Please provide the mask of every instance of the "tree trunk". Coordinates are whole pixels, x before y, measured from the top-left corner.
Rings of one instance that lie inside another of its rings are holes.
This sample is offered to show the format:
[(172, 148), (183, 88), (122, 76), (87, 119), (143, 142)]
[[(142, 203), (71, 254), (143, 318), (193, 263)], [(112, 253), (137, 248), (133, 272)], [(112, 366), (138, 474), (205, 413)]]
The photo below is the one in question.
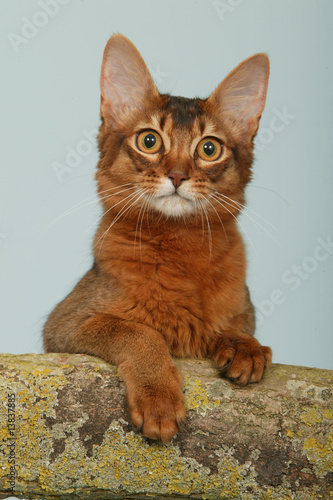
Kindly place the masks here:
[(273, 500), (290, 499), (308, 500), (333, 498), (333, 371), (274, 364), (260, 384), (239, 388), (222, 379), (209, 361), (181, 360), (176, 362), (183, 374), (187, 415), (186, 421), (172, 442), (164, 445), (144, 438), (131, 424), (126, 406), (124, 386), (115, 368), (99, 359), (90, 356), (60, 354), (32, 355), (0, 355), (1, 422), (0, 427), (0, 498), (11, 496), (29, 499), (125, 499), (164, 498)]

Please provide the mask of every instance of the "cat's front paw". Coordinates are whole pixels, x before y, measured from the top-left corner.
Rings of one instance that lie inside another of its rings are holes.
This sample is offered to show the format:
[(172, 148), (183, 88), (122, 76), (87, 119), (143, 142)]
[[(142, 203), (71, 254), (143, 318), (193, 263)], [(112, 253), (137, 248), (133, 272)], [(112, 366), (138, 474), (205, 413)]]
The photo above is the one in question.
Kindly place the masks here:
[(128, 388), (127, 396), (131, 418), (134, 424), (141, 429), (142, 434), (146, 437), (164, 442), (168, 441), (178, 432), (180, 424), (185, 418), (186, 414), (183, 399), (181, 384), (177, 383), (173, 383), (167, 379), (158, 384), (154, 383), (143, 386), (138, 385), (132, 389)]
[(241, 337), (229, 335), (226, 335), (221, 338), (214, 351), (212, 358), (221, 371), (222, 376), (225, 377), (242, 386), (251, 383), (259, 382), (262, 378), (265, 372), (270, 366), (272, 358), (272, 352), (271, 347), (263, 346), (253, 337), (246, 335)]

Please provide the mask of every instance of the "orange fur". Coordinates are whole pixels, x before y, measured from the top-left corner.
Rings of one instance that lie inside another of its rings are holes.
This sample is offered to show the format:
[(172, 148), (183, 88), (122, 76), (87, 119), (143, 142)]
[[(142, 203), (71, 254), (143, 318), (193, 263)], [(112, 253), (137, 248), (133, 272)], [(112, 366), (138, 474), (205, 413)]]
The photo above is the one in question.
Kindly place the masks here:
[[(150, 438), (166, 441), (172, 438), (185, 416), (180, 375), (171, 357), (211, 357), (225, 376), (241, 385), (260, 380), (271, 361), (271, 349), (260, 345), (254, 338), (254, 314), (246, 283), (246, 262), (244, 245), (237, 228), (236, 218), (244, 202), (244, 190), (251, 177), (253, 141), (264, 106), (268, 79), (268, 58), (262, 54), (250, 58), (236, 68), (206, 100), (178, 98), (159, 94), (139, 53), (125, 37), (116, 34), (109, 41), (105, 50), (101, 75), (101, 109), (102, 123), (99, 136), (100, 156), (96, 177), (104, 213), (94, 243), (95, 265), (50, 315), (44, 330), (44, 346), (47, 351), (84, 353), (96, 355), (118, 365), (127, 387), (128, 404), (133, 422)], [(149, 134), (147, 145), (158, 136), (158, 151), (152, 153), (138, 142), (138, 136), (145, 131)], [(201, 140), (208, 151), (213, 145), (209, 138), (221, 145), (221, 152), (212, 159), (197, 149)]]

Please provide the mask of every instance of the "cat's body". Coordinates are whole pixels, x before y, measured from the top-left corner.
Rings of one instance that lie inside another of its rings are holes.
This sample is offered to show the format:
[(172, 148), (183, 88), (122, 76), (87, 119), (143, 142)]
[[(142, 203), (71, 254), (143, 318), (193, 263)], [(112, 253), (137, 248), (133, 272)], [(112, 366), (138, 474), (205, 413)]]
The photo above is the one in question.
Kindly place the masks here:
[(207, 100), (179, 98), (159, 94), (140, 55), (129, 41), (120, 35), (114, 35), (109, 41), (104, 54), (101, 81), (101, 110), (102, 122), (99, 138), (101, 156), (96, 176), (104, 214), (96, 234), (94, 246), (95, 265), (82, 279), (68, 297), (55, 308), (45, 325), (44, 336), (45, 349), (50, 352), (73, 352), (93, 354), (117, 365), (126, 383), (129, 406), (133, 422), (149, 437), (168, 440), (176, 433), (179, 424), (185, 416), (180, 375), (171, 357), (211, 357), (224, 375), (240, 384), (259, 381), (272, 360), (270, 348), (261, 346), (252, 336), (254, 332), (254, 314), (246, 283), (246, 260), (243, 242), (237, 228), (236, 217), (244, 203), (244, 189), (251, 176), (253, 141), (264, 105), (268, 78), (268, 61), (265, 55), (253, 56), (233, 71)]

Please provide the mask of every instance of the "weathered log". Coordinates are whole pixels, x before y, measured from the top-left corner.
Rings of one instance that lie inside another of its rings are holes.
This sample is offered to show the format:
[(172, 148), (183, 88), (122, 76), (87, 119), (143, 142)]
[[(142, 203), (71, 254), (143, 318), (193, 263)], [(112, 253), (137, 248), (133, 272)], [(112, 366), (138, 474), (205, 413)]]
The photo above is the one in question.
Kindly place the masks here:
[(241, 499), (295, 499), (304, 500), (333, 498), (333, 371), (274, 364), (260, 384), (239, 388), (222, 379), (209, 361), (179, 360), (177, 364), (183, 373), (187, 415), (186, 422), (171, 443), (163, 444), (147, 440), (132, 426), (126, 407), (124, 386), (115, 368), (97, 358), (80, 355), (0, 355), (1, 422), (0, 427), (0, 498), (11, 496), (30, 499), (142, 499), (146, 498)]

